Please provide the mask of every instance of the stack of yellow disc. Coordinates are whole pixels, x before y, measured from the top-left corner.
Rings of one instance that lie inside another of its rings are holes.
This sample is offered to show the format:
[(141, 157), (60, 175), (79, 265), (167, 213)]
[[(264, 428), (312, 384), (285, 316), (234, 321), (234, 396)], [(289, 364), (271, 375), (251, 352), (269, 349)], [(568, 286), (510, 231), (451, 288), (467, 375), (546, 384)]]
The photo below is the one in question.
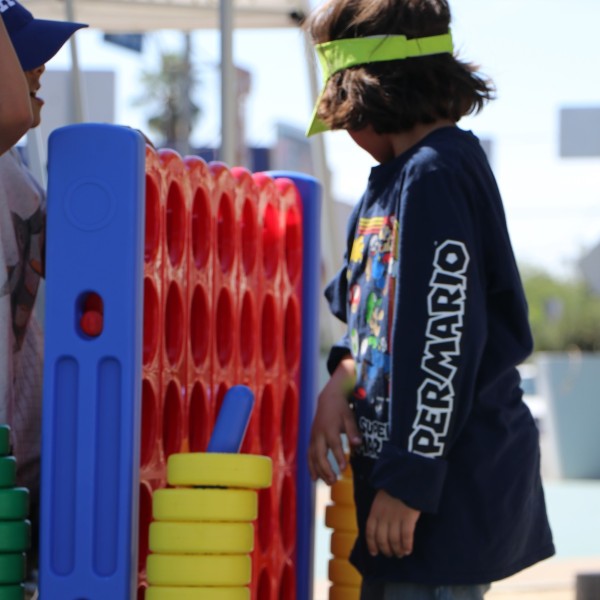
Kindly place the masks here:
[(146, 600), (250, 600), (249, 584), (251, 579), (251, 553), (253, 549), (254, 531), (253, 523), (258, 515), (258, 499), (256, 490), (269, 487), (272, 479), (272, 463), (269, 457), (245, 454), (187, 453), (170, 455), (167, 466), (167, 481), (173, 487), (156, 490), (153, 496), (153, 521), (150, 526), (149, 537), (150, 554), (147, 560), (147, 577), (149, 585), (145, 596)]
[(361, 576), (348, 560), (358, 532), (353, 494), (352, 470), (348, 467), (343, 472), (340, 478), (331, 488), (331, 497), (332, 503), (326, 507), (325, 518), (325, 525), (333, 530), (331, 537), (331, 551), (332, 557), (329, 562), (329, 579), (332, 584), (329, 591), (329, 600), (359, 600), (360, 594)]

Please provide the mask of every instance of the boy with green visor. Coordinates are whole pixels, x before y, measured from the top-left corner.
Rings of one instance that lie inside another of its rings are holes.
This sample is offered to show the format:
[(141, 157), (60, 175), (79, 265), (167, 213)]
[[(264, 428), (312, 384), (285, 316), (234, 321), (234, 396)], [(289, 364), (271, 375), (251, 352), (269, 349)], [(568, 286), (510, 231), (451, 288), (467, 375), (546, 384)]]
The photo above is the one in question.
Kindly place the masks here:
[[(403, 35), (373, 36), (363, 38), (345, 39), (322, 43), (315, 46), (323, 75), (325, 84), (333, 74), (354, 66), (378, 62), (384, 62), (443, 53), (452, 53), (453, 49), (452, 38), (450, 33), (415, 39), (409, 39)], [(316, 103), (308, 130), (307, 136), (322, 132), (328, 129), (317, 116), (317, 110), (323, 95), (322, 92)]]
[(508, 234), (502, 202), (495, 179), (477, 137), (456, 125), (463, 116), (478, 112), (493, 95), (492, 85), (470, 64), (455, 58), (450, 31), (450, 10), (446, 0), (329, 0), (314, 11), (305, 24), (317, 50), (325, 81), (307, 134), (342, 128), (380, 164), (372, 169), (366, 190), (348, 222), (346, 261), (324, 292), (334, 315), (347, 324), (347, 334), (329, 351), (328, 367), (331, 377), (320, 393), (312, 428), (308, 460), (312, 478), (332, 484), (337, 479), (327, 457), (331, 451), (342, 471), (346, 464), (341, 434), (349, 440), (359, 532), (350, 559), (362, 575), (361, 600), (481, 600), (492, 582), (509, 576), (555, 553), (540, 478), (539, 436), (531, 413), (523, 401), (517, 365), (525, 360), (533, 348), (524, 293)]

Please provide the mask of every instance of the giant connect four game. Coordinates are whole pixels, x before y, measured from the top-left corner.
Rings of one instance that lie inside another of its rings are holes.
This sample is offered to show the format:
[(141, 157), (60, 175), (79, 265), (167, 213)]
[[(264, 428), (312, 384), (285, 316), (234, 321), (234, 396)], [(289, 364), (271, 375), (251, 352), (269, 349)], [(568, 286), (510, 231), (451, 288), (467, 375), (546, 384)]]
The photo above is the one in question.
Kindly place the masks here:
[[(140, 133), (126, 127), (83, 123), (55, 130), (49, 141), (46, 313), (40, 555), (41, 598), (67, 600), (196, 600), (309, 600), (312, 596), (313, 493), (305, 458), (317, 378), (320, 184), (310, 176), (284, 172), (258, 173), (146, 146)], [(217, 422), (223, 431), (246, 430), (239, 447), (230, 452), (212, 452)]]

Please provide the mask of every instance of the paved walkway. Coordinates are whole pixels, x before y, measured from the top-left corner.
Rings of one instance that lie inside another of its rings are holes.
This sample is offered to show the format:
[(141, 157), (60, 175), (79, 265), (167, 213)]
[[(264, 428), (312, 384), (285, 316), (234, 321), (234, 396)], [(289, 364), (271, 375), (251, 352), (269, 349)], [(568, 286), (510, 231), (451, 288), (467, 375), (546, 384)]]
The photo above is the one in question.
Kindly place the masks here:
[(492, 600), (575, 600), (577, 575), (587, 573), (600, 573), (600, 557), (571, 558), (569, 559), (553, 558), (532, 567), (505, 580), (495, 583), (485, 599)]

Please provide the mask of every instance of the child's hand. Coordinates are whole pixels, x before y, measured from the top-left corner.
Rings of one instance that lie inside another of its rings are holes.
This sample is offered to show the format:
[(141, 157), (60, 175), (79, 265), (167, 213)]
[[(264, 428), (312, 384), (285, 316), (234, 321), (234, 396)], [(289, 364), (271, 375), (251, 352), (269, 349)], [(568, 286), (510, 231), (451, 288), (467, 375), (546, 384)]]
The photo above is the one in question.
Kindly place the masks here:
[(345, 433), (351, 446), (355, 446), (361, 444), (361, 439), (353, 413), (348, 404), (348, 395), (352, 388), (354, 377), (354, 362), (350, 357), (342, 361), (319, 395), (316, 413), (313, 421), (308, 454), (308, 466), (312, 481), (322, 478), (329, 486), (336, 482), (336, 475), (328, 459), (328, 451), (331, 450), (341, 472), (346, 468), (346, 460), (341, 438), (341, 434)]
[(369, 552), (374, 556), (380, 553), (388, 557), (395, 556), (401, 558), (412, 553), (415, 527), (421, 513), (417, 510), (409, 507), (405, 503), (382, 490), (379, 490), (373, 502), (366, 526), (366, 540)]

